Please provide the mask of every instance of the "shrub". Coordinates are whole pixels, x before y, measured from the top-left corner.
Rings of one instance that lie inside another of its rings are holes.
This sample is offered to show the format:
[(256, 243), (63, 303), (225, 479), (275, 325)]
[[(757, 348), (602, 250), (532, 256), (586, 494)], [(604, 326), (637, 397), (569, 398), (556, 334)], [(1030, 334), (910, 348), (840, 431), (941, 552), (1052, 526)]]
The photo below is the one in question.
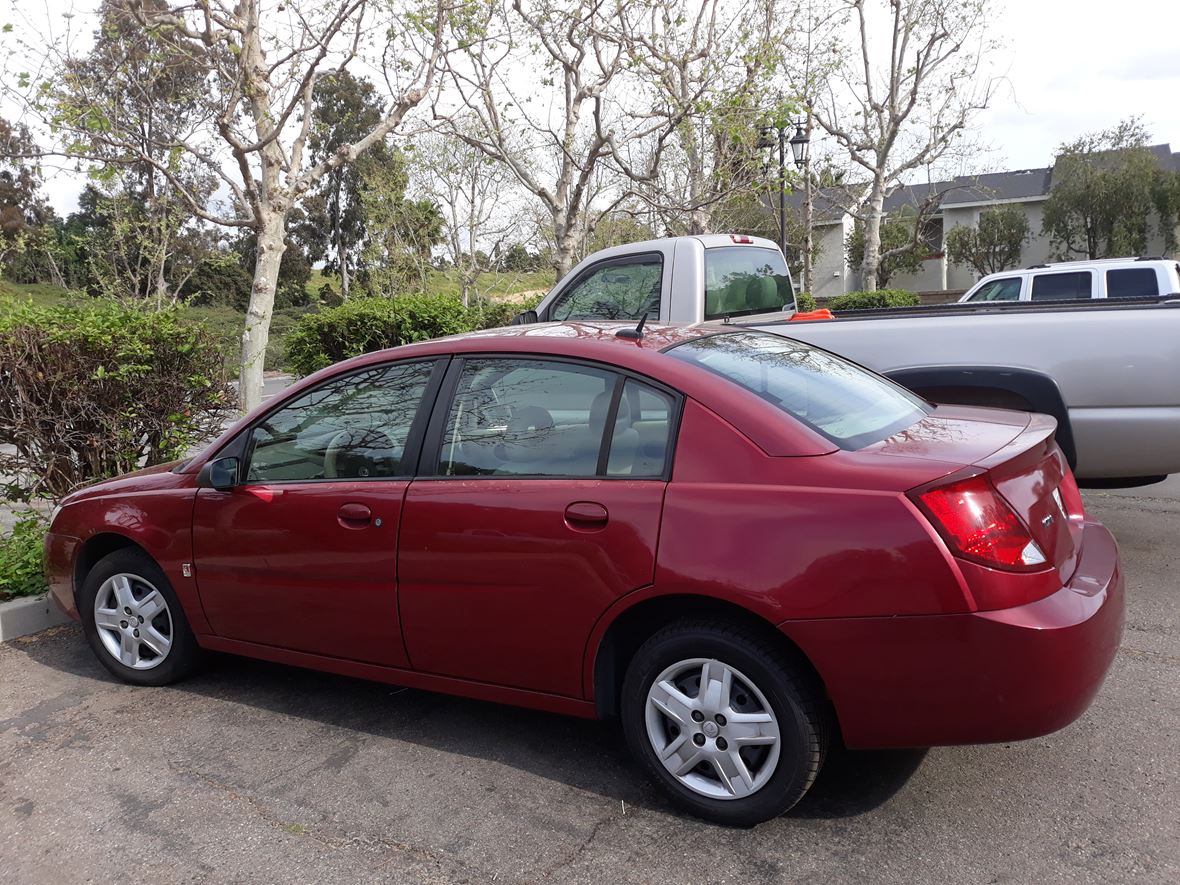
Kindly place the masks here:
[(921, 300), (917, 294), (902, 290), (883, 289), (873, 291), (848, 293), (828, 300), (824, 306), (835, 312), (841, 311), (865, 309), (906, 307), (919, 305)]
[(796, 310), (800, 312), (807, 312), (816, 310), (818, 306), (815, 298), (808, 293), (796, 293), (795, 299), (796, 301)]
[(16, 597), (34, 595), (46, 590), (43, 570), (43, 546), (47, 524), (45, 517), (34, 511), (21, 512), (11, 532), (0, 536), (0, 602)]
[(356, 298), (314, 314), (307, 314), (297, 320), (285, 339), (287, 367), (301, 375), (306, 375), (346, 358), (381, 349), (467, 331), (473, 328), (473, 314), (454, 296), (408, 295), (395, 298)]
[(543, 296), (538, 295), (518, 300), (499, 300), (485, 299), (473, 305), (470, 309), (472, 314), (471, 321), (472, 328), (485, 329), (496, 328), (510, 325), (513, 318), (521, 312), (535, 308)]
[(24, 303), (0, 312), (0, 440), (15, 446), (15, 454), (0, 453), (0, 475), (10, 476), (9, 495), (61, 497), (82, 482), (181, 457), (191, 446), (218, 431), (232, 396), (225, 379), (223, 358), (216, 338), (201, 325), (185, 322), (177, 309), (151, 312), (108, 301), (85, 306), (39, 307)]
[(253, 282), (250, 273), (241, 266), (236, 255), (224, 254), (203, 258), (180, 290), (181, 298), (191, 304), (201, 306), (222, 305), (231, 307), (237, 311), (244, 312), (247, 308)]

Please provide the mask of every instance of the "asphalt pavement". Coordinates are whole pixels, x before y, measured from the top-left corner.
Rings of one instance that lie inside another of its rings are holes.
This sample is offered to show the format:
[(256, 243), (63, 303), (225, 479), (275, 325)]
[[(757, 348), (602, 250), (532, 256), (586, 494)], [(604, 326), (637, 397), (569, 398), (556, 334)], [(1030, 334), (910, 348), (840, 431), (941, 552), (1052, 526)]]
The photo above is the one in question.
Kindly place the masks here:
[(117, 683), (95, 661), (75, 625), (0, 646), (0, 878), (15, 883), (107, 881), (320, 883), (395, 882), (858, 882), (1099, 883), (1180, 881), (1180, 650), (1176, 575), (1180, 572), (1180, 496), (1175, 482), (1132, 493), (1087, 492), (1088, 505), (1120, 539), (1128, 582), (1128, 623), (1122, 649), (1095, 704), (1078, 722), (1053, 735), (1028, 742), (901, 752), (834, 753), (809, 796), (790, 814), (751, 830), (729, 830), (679, 816), (639, 777), (615, 727), (226, 657), (181, 686), (142, 690)]

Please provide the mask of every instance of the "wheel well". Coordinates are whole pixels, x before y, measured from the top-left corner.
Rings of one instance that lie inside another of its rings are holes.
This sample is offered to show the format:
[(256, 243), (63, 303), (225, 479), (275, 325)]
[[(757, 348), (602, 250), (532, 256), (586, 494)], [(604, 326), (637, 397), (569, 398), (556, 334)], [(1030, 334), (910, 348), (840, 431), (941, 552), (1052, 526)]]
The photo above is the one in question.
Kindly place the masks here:
[(741, 606), (713, 598), (686, 594), (661, 596), (637, 604), (623, 613), (609, 626), (597, 650), (594, 665), (594, 694), (598, 717), (611, 718), (617, 715), (623, 681), (629, 662), (644, 641), (666, 624), (688, 617), (704, 616), (725, 620), (762, 635), (779, 646), (826, 697), (822, 679), (810, 661), (790, 639), (769, 622)]
[(102, 558), (117, 550), (125, 548), (133, 548), (143, 551), (142, 547), (127, 537), (116, 533), (100, 533), (87, 540), (83, 545), (76, 559), (74, 573), (74, 592), (76, 597), (89, 572)]

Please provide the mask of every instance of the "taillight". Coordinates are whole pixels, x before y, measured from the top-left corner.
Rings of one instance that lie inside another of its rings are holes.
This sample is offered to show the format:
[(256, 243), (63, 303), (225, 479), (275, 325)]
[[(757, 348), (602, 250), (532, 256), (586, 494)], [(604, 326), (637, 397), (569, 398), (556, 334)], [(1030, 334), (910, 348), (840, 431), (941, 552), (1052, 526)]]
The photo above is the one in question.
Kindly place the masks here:
[(984, 474), (977, 474), (938, 485), (916, 490), (914, 498), (955, 554), (993, 568), (1020, 571), (1032, 571), (1048, 567), (1047, 559), (1021, 520)]

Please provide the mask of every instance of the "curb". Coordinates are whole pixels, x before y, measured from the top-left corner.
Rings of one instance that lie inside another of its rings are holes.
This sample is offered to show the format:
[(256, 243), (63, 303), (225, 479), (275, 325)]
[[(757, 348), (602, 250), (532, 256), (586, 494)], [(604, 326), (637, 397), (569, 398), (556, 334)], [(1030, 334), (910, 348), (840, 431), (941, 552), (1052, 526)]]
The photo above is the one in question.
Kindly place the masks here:
[(59, 610), (56, 604), (48, 598), (47, 593), (35, 596), (15, 599), (0, 604), (0, 643), (70, 622), (70, 618)]

